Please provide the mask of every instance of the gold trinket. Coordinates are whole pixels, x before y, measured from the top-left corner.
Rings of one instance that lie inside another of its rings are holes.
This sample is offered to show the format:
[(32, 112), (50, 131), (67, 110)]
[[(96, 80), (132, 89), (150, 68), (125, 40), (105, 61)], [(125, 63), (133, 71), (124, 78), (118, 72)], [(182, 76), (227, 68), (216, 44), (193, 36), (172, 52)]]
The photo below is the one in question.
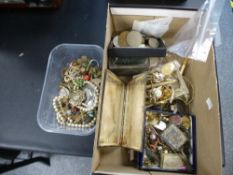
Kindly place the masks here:
[(183, 75), (188, 63), (188, 59), (186, 58), (183, 62), (181, 67), (180, 70), (181, 75)]
[(191, 124), (190, 120), (188, 116), (183, 116), (182, 119), (182, 123), (181, 124), (184, 128), (188, 130), (189, 129)]

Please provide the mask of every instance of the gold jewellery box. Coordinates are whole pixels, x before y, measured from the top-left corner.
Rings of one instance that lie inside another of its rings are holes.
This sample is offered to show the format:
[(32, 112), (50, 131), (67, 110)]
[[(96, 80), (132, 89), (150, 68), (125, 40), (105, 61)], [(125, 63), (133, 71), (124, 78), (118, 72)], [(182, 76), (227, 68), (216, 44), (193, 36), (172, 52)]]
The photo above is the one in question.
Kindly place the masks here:
[[(107, 15), (104, 54), (102, 70), (102, 86), (100, 94), (100, 98), (99, 109), (97, 119), (95, 141), (93, 151), (92, 174), (127, 175), (178, 175), (181, 173), (174, 173), (154, 171), (143, 171), (134, 166), (129, 159), (129, 148), (135, 150), (141, 150), (141, 140), (143, 133), (143, 112), (141, 106), (143, 105), (144, 91), (143, 81), (144, 75), (141, 74), (134, 77), (126, 83), (121, 79), (107, 69), (108, 61), (107, 49), (114, 33), (130, 29), (134, 20), (145, 20), (169, 16), (173, 17), (169, 30), (162, 38), (167, 45), (172, 42), (172, 38), (176, 33), (196, 12), (194, 11), (168, 9), (134, 8), (109, 7)], [(186, 74), (187, 78), (193, 83), (195, 87), (193, 101), (190, 107), (191, 111), (196, 117), (196, 139), (197, 175), (222, 175), (222, 162), (220, 117), (218, 90), (218, 82), (216, 76), (214, 49), (211, 49), (206, 63), (202, 62), (190, 60)]]

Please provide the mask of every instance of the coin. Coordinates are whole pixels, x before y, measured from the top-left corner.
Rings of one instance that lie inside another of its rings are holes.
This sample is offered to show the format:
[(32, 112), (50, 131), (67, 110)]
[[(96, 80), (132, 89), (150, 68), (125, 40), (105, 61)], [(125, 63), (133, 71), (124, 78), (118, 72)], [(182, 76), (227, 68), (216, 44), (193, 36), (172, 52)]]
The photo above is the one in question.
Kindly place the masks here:
[(120, 47), (127, 47), (128, 45), (127, 40), (127, 36), (129, 32), (130, 31), (123, 31), (123, 33), (122, 31), (118, 37), (118, 43)]
[(159, 41), (155, 38), (149, 38), (149, 39), (148, 43), (151, 48), (158, 48), (159, 46)]
[(140, 32), (134, 31), (132, 31), (128, 33), (127, 38), (127, 42), (130, 47), (139, 47), (142, 43), (143, 45), (144, 40), (142, 34)]
[(141, 44), (137, 47), (142, 48), (148, 48), (148, 46), (144, 44)]
[(114, 37), (113, 40), (113, 45), (118, 48), (119, 46), (120, 48), (119, 41), (118, 43), (119, 36), (118, 35)]

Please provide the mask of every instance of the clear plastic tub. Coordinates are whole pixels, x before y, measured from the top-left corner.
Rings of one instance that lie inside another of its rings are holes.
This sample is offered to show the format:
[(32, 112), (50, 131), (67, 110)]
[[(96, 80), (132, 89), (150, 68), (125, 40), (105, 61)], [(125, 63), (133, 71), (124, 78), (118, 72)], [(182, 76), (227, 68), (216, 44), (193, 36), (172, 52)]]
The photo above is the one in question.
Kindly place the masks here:
[(91, 134), (95, 131), (95, 127), (87, 129), (74, 128), (62, 125), (57, 122), (56, 118), (56, 114), (53, 108), (53, 98), (58, 95), (59, 91), (59, 84), (61, 80), (61, 71), (73, 60), (85, 55), (89, 57), (94, 58), (99, 61), (99, 64), (102, 65), (103, 49), (96, 45), (72, 44), (60, 44), (53, 49), (50, 53), (48, 62), (47, 67), (44, 83), (37, 115), (37, 121), (40, 127), (44, 130), (48, 132), (67, 134), (83, 136), (86, 136)]

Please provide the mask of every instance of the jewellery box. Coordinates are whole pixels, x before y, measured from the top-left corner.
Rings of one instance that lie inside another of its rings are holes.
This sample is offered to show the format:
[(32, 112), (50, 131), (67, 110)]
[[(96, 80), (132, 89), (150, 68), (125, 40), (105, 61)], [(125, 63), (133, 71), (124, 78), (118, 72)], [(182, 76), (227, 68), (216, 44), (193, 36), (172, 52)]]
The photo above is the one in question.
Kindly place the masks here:
[(171, 172), (190, 173), (196, 173), (196, 127), (195, 116), (188, 114), (173, 113), (165, 111), (158, 111), (151, 108), (145, 109), (145, 125), (143, 141), (143, 148), (142, 152), (137, 152), (135, 157), (137, 166), (142, 170)]

